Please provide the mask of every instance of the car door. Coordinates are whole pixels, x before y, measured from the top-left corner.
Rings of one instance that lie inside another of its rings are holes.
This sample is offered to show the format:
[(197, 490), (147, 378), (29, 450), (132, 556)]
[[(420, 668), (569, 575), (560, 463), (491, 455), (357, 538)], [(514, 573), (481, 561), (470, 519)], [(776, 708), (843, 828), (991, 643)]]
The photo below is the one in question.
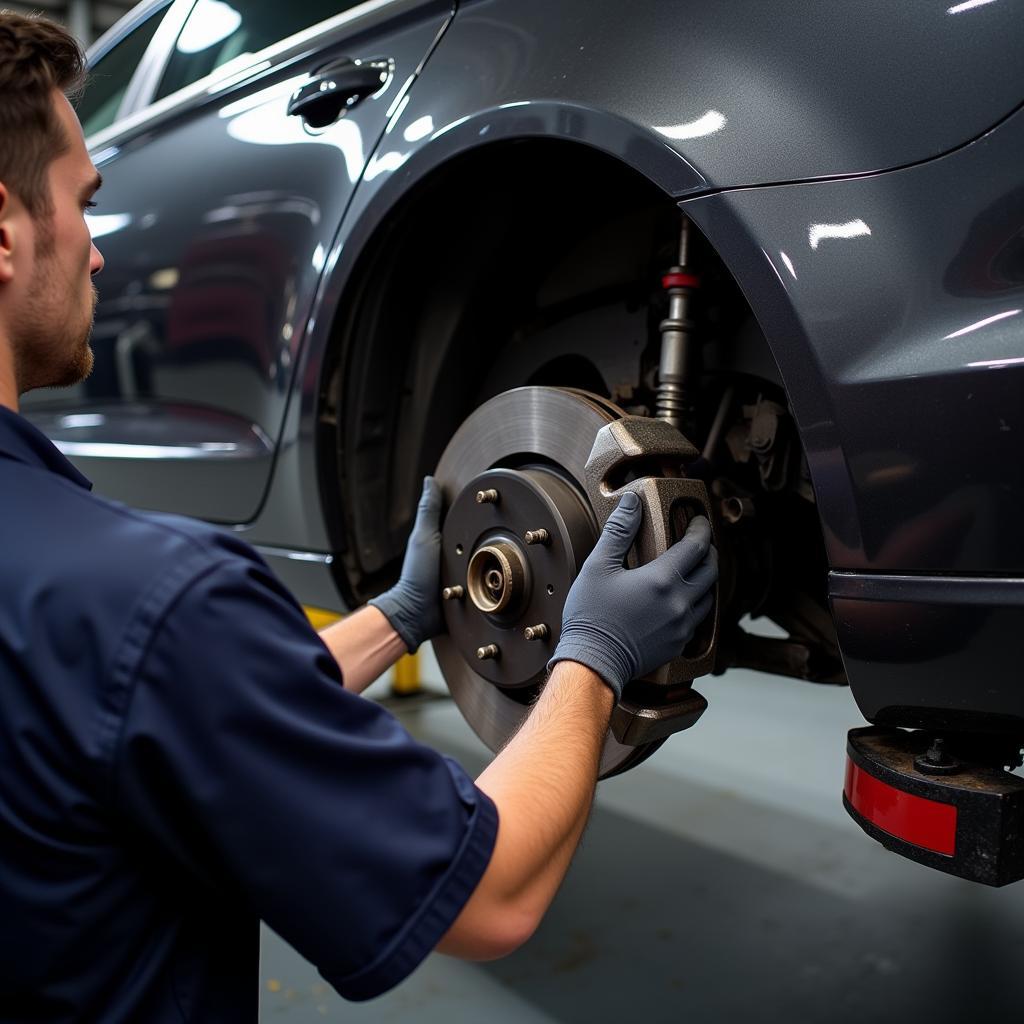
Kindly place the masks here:
[(292, 374), (318, 280), (349, 199), (387, 122), (450, 15), (449, 3), (377, 0), (357, 5), (331, 0), (284, 5), (258, 0), (176, 0), (167, 18), (178, 26), (162, 57), (139, 69), (133, 111), (86, 140), (105, 181), (90, 226), (107, 265), (96, 281), (100, 295), (93, 338), (95, 369), (89, 380), (69, 391), (48, 393), (32, 402), (31, 415), (94, 482), (98, 491), (139, 506), (180, 512), (231, 524), (253, 519), (268, 483)]

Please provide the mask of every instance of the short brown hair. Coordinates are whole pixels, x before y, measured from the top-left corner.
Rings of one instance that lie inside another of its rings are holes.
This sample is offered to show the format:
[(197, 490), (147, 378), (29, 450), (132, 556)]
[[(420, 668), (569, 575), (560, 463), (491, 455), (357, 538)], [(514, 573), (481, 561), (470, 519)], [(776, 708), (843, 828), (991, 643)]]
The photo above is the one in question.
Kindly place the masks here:
[(58, 89), (72, 97), (85, 85), (85, 57), (80, 45), (63, 27), (40, 16), (24, 16), (0, 9), (0, 170), (0, 181), (16, 194), (34, 219), (49, 217), (53, 210), (47, 177), (49, 164), (69, 148), (69, 142), (53, 110), (52, 91)]

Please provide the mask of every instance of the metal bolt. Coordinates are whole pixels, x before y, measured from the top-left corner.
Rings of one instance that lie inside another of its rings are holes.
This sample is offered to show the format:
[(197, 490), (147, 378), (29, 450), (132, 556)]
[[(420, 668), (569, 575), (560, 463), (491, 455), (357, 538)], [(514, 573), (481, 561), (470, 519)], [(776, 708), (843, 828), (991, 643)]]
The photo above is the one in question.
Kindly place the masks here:
[(492, 488), (478, 491), (476, 495), (476, 502), (479, 504), (491, 503), (495, 504), (499, 502), (500, 496), (497, 490)]
[(914, 766), (917, 771), (931, 775), (948, 775), (955, 774), (963, 769), (961, 764), (947, 753), (945, 740), (941, 737), (933, 737), (931, 742), (924, 754), (917, 755), (914, 760)]
[(524, 535), (524, 539), (528, 545), (540, 544), (545, 545), (549, 544), (550, 540), (549, 532), (543, 528), (535, 530), (527, 530)]
[(524, 631), (524, 636), (527, 641), (542, 640), (546, 639), (550, 633), (547, 624), (541, 623), (535, 625), (526, 627)]
[(453, 600), (461, 600), (464, 595), (464, 588), (460, 585), (451, 586), (445, 587), (442, 592), (442, 598), (446, 601)]
[(477, 648), (476, 655), (479, 660), (487, 660), (497, 658), (500, 653), (499, 647), (493, 643)]

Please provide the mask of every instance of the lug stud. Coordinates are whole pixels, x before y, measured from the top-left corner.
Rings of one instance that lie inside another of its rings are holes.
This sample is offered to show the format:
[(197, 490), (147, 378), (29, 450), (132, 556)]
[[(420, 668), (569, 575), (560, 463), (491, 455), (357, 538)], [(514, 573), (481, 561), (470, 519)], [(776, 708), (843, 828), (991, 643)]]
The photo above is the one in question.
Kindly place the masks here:
[(541, 623), (535, 625), (529, 626), (524, 629), (524, 636), (527, 641), (542, 640), (546, 639), (550, 633), (547, 624)]
[(445, 601), (456, 600), (461, 600), (464, 595), (464, 588), (460, 585), (451, 586), (445, 587), (442, 592), (442, 597)]
[(488, 660), (497, 658), (500, 653), (499, 647), (493, 643), (477, 648), (476, 655), (479, 660)]
[(550, 534), (546, 529), (541, 528), (536, 530), (527, 530), (524, 535), (524, 539), (528, 545), (540, 544), (541, 545), (548, 545), (550, 542)]
[(476, 495), (476, 502), (479, 504), (497, 504), (501, 498), (497, 490), (492, 488), (478, 491)]

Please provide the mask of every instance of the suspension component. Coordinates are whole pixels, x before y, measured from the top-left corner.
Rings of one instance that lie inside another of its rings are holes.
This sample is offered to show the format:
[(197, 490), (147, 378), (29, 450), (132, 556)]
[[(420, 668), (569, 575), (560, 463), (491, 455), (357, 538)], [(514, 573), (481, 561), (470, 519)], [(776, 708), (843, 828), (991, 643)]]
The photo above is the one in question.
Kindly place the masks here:
[(668, 316), (660, 323), (661, 341), (657, 403), (657, 417), (667, 421), (685, 434), (692, 434), (694, 410), (694, 392), (700, 369), (699, 362), (700, 352), (694, 335), (694, 325), (691, 319), (691, 304), (694, 291), (700, 287), (700, 279), (693, 273), (689, 263), (690, 219), (683, 215), (680, 233), (679, 262), (663, 275), (662, 284), (667, 292), (669, 301)]

